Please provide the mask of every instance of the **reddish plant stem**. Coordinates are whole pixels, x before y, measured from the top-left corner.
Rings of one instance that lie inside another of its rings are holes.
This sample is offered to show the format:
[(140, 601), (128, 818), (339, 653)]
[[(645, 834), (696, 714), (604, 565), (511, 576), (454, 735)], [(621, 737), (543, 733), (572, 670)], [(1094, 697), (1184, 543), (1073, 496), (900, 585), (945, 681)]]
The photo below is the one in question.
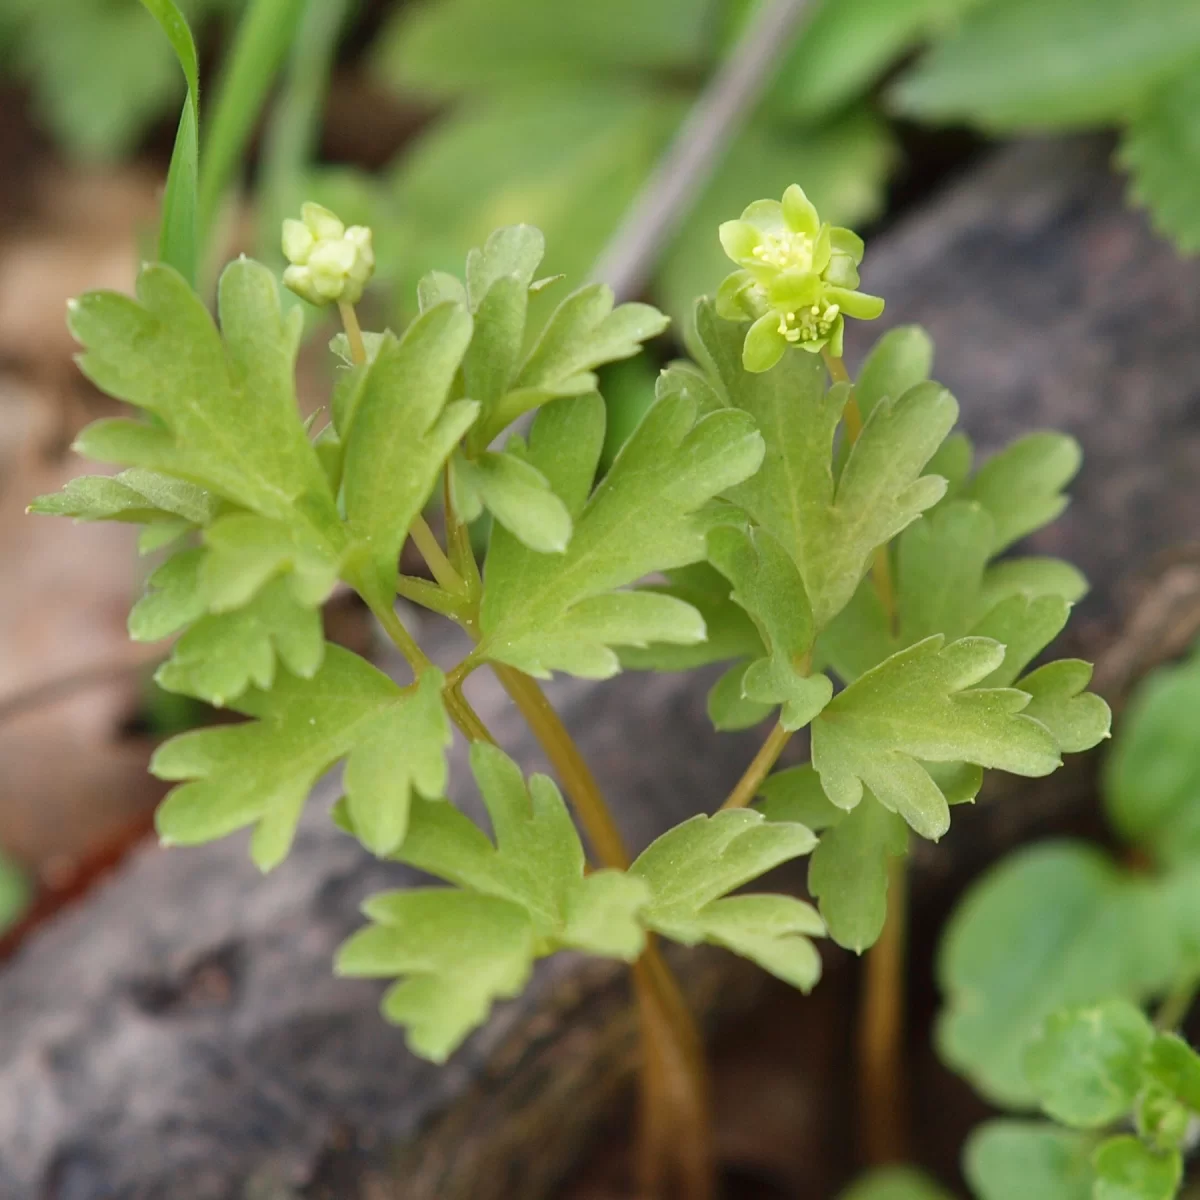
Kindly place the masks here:
[[(860, 1123), (863, 1133), (865, 1157), (871, 1165), (907, 1160), (907, 1132), (904, 1120), (908, 1092), (903, 1047), (905, 1018), (907, 915), (907, 858), (888, 860), (888, 904), (884, 929), (866, 955), (864, 989), (857, 1031)], [(849, 446), (853, 446), (862, 432), (864, 422), (844, 360), (824, 349), (823, 356), (833, 382), (849, 384), (843, 420)], [(897, 605), (887, 545), (876, 548), (872, 564), (872, 579), (881, 604), (893, 631), (896, 627)]]
[[(640, 1140), (638, 1150), (638, 1185), (645, 1200), (676, 1196), (683, 1200), (712, 1200), (715, 1177), (711, 1143), (708, 1083), (702, 1037), (678, 985), (652, 939), (633, 968), (633, 984), (641, 1024), (643, 1060)], [(593, 775), (572, 738), (536, 682), (522, 672), (498, 663), (492, 668), (542, 746), (578, 816), (600, 864), (623, 870), (630, 864), (629, 854)]]

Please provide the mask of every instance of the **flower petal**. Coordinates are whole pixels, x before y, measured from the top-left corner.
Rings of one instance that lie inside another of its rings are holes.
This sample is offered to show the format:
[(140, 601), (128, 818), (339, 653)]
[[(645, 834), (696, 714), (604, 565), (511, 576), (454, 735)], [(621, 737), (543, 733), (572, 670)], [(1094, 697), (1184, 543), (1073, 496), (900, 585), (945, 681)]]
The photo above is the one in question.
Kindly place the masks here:
[(884, 311), (884, 299), (857, 291), (836, 287), (828, 287), (825, 291), (825, 296), (828, 302), (838, 305), (840, 312), (860, 320), (871, 320), (877, 318)]
[(732, 272), (720, 284), (715, 297), (715, 305), (718, 316), (724, 319), (738, 321), (759, 315), (747, 294), (757, 284), (754, 278), (747, 270)]
[(783, 196), (782, 205), (783, 218), (790, 230), (813, 237), (818, 233), (820, 222), (816, 209), (799, 185), (793, 184), (787, 188)]
[(764, 240), (762, 232), (753, 224), (745, 220), (731, 220), (721, 224), (718, 231), (721, 244), (727, 256), (740, 265), (750, 265), (760, 262), (754, 256), (754, 250), (762, 245)]
[(780, 361), (788, 345), (787, 341), (779, 329), (779, 316), (774, 313), (768, 313), (754, 322), (746, 336), (743, 348), (742, 362), (746, 370), (753, 373), (762, 373), (774, 366)]
[(777, 236), (787, 232), (787, 226), (783, 215), (782, 206), (779, 201), (763, 199), (754, 202), (745, 208), (740, 219), (752, 225), (763, 233)]
[(317, 239), (340, 239), (346, 230), (343, 222), (329, 209), (314, 202), (306, 202), (301, 207), (301, 219)]
[(823, 277), (826, 283), (839, 288), (856, 289), (861, 279), (852, 258), (835, 250)]
[(855, 266), (861, 264), (865, 247), (862, 239), (852, 231), (843, 227), (830, 227), (830, 234), (831, 245), (835, 254), (844, 254), (851, 257)]
[(290, 290), (311, 304), (320, 305), (326, 302), (313, 286), (311, 272), (307, 266), (294, 264), (287, 267), (283, 274), (283, 283)]
[(790, 311), (816, 304), (822, 292), (820, 277), (814, 272), (804, 272), (796, 270), (787, 270), (777, 273), (767, 286), (767, 298), (774, 309), (782, 311)]
[(285, 258), (293, 265), (304, 265), (316, 243), (316, 239), (306, 224), (299, 220), (288, 218), (283, 221), (282, 230), (281, 247)]
[(812, 262), (812, 269), (819, 274), (823, 274), (829, 265), (832, 254), (832, 249), (830, 235), (830, 226), (822, 225), (813, 243)]

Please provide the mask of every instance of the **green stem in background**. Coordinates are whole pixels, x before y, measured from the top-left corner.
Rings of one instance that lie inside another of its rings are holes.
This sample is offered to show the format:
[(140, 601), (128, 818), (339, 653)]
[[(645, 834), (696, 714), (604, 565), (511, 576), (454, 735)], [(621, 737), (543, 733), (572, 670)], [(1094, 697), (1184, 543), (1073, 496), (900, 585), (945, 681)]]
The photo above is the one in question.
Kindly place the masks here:
[(284, 218), (300, 208), (309, 166), (317, 146), (319, 129), (339, 37), (350, 8), (350, 0), (308, 0), (292, 47), (284, 82), (265, 129), (259, 174), (259, 253), (279, 258), (279, 233)]
[[(388, 607), (372, 606), (372, 610), (385, 632), (400, 651), (418, 677), (433, 665), (415, 641), (394, 610)], [(495, 744), (495, 739), (482, 720), (457, 687), (446, 687), (443, 692), (447, 712), (453, 722), (469, 740)]]
[(157, 256), (180, 273), (192, 287), (196, 286), (200, 254), (197, 212), (197, 197), (199, 182), (199, 82), (197, 53), (188, 23), (172, 0), (142, 0), (143, 7), (154, 17), (170, 42), (187, 81), (187, 92), (181, 112), (162, 201)]
[(649, 1200), (675, 1195), (684, 1200), (713, 1200), (715, 1181), (711, 1105), (703, 1038), (677, 982), (651, 937), (632, 971), (635, 996), (640, 1021), (643, 1058), (641, 1079), (642, 1091), (636, 1177), (639, 1196)]
[[(405, 658), (418, 678), (433, 665), (399, 618), (398, 614), (389, 606), (372, 606), (372, 611), (387, 635)], [(495, 744), (495, 739), (456, 685), (443, 688), (443, 694), (446, 710), (452, 721), (470, 741), (482, 741)]]
[[(675, 1192), (689, 1200), (711, 1200), (714, 1178), (708, 1084), (702, 1036), (673, 975), (651, 939), (632, 972), (642, 1034), (642, 1109), (638, 1167), (640, 1194), (650, 1200)], [(518, 708), (556, 771), (601, 865), (622, 870), (630, 865), (630, 857), (593, 774), (568, 731), (535, 680), (512, 667), (492, 663), (494, 673)]]
[(410, 535), (425, 561), (439, 586), (445, 591), (454, 595), (466, 596), (466, 585), (447, 557), (431, 528), (422, 516), (417, 516), (410, 529)]
[(384, 631), (406, 660), (413, 671), (415, 676), (419, 677), (433, 665), (393, 609), (387, 606), (373, 606), (372, 610)]
[(505, 690), (516, 705), (548, 757), (574, 807), (598, 860), (603, 866), (624, 870), (630, 865), (631, 859), (594, 776), (558, 714), (533, 678), (512, 667), (494, 662), (492, 669)]
[(443, 507), (447, 529), (447, 546), (452, 567), (465, 580), (465, 593), (471, 607), (467, 624), (469, 628), (474, 628), (478, 615), (477, 609), (482, 593), (482, 577), (472, 544), (469, 526), (459, 518), (453, 502), (450, 467), (447, 463), (443, 473)]
[[(903, 1050), (906, 960), (907, 858), (890, 859), (887, 914), (881, 935), (866, 955), (864, 991), (857, 1033), (859, 1076), (860, 1121), (867, 1161), (874, 1165), (907, 1160), (906, 1135), (903, 1118), (906, 1107), (907, 1086)], [(853, 446), (864, 428), (861, 413), (844, 360), (825, 349), (821, 352), (833, 382), (850, 385), (843, 417), (848, 445)], [(897, 626), (897, 603), (887, 545), (876, 548), (872, 562), (872, 581), (893, 633)]]
[(752, 803), (764, 781), (793, 734), (777, 724), (765, 741), (741, 778), (721, 807), (727, 809), (746, 807)]
[(365, 343), (354, 305), (344, 301), (338, 301), (338, 310), (346, 335), (352, 362), (357, 365), (365, 365), (368, 359)]
[(1154, 1022), (1157, 1028), (1165, 1032), (1177, 1031), (1182, 1024), (1193, 1004), (1200, 987), (1200, 974), (1192, 972), (1180, 978), (1164, 998), (1155, 1016)]
[[(217, 213), (238, 168), (280, 66), (293, 40), (306, 7), (306, 0), (252, 0), (240, 21), (219, 80), (203, 140), (198, 199), (198, 239), (203, 263)], [(315, 6), (326, 4), (329, 0), (308, 0)]]
[(888, 860), (887, 914), (879, 940), (868, 950), (865, 960), (865, 982), (858, 1025), (860, 1126), (866, 1159), (872, 1166), (907, 1161), (907, 1087), (903, 1048), (907, 926), (907, 857), (897, 857)]
[(398, 576), (396, 588), (398, 595), (411, 602), (457, 621), (463, 618), (461, 598), (449, 594), (436, 584), (426, 578), (403, 575)]

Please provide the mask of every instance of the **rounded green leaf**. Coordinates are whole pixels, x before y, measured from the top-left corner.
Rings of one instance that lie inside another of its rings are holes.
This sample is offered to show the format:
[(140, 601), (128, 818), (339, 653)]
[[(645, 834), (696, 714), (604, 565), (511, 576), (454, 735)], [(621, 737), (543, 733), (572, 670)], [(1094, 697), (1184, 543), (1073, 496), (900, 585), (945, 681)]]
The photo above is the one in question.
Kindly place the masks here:
[(1125, 999), (1114, 998), (1093, 1006), (1060, 1010), (1050, 1015), (1024, 1055), (1026, 1072), (1046, 1113), (1067, 1125), (1080, 1128), (1099, 1128), (1130, 1112), (1143, 1080), (1142, 1061), (1155, 1036), (1153, 1027), (1141, 1010)]
[(1122, 730), (1107, 761), (1104, 778), (1108, 816), (1124, 838), (1146, 847), (1167, 865), (1193, 860), (1200, 854), (1200, 748), (1195, 714), (1200, 710), (1200, 658), (1193, 657), (1179, 666), (1158, 669), (1139, 687), (1124, 716)]
[(1088, 1135), (1058, 1128), (1048, 1123), (1010, 1120), (992, 1120), (977, 1128), (968, 1140), (964, 1153), (963, 1170), (973, 1194), (980, 1200), (1091, 1200), (1092, 1173), (1088, 1162), (1088, 1152), (1092, 1144)]
[(1178, 1151), (1156, 1153), (1134, 1136), (1124, 1135), (1106, 1140), (1097, 1150), (1092, 1159), (1095, 1173), (1093, 1200), (1171, 1200), (1175, 1197), (1182, 1178), (1182, 1157)]
[(754, 225), (745, 220), (731, 220), (722, 223), (718, 230), (719, 240), (728, 257), (740, 265), (748, 266), (758, 264), (753, 252), (762, 245), (764, 240), (762, 232)]
[(1065, 1006), (1092, 1004), (1115, 995), (1138, 999), (1164, 985), (1178, 965), (1163, 915), (1161, 890), (1149, 881), (1120, 871), (1100, 850), (1079, 843), (1049, 842), (1015, 853), (981, 878), (969, 892), (950, 921), (939, 950), (938, 973), (946, 1002), (936, 1030), (941, 1056), (989, 1099), (1012, 1106), (1036, 1104), (1039, 1096), (1024, 1071), (1024, 1051), (1048, 1015)]
[(922, 1171), (905, 1166), (876, 1169), (858, 1180), (840, 1196), (839, 1200), (951, 1200), (951, 1195)]
[(1155, 1038), (1147, 1056), (1146, 1071), (1159, 1084), (1194, 1112), (1200, 1113), (1200, 1055), (1180, 1037), (1171, 1033), (1164, 1033)]
[(1193, 1115), (1186, 1106), (1180, 1103), (1170, 1091), (1155, 1081), (1150, 1081), (1139, 1094), (1135, 1105), (1134, 1116), (1135, 1127), (1140, 1137), (1156, 1149), (1165, 1150), (1180, 1149), (1184, 1144)]

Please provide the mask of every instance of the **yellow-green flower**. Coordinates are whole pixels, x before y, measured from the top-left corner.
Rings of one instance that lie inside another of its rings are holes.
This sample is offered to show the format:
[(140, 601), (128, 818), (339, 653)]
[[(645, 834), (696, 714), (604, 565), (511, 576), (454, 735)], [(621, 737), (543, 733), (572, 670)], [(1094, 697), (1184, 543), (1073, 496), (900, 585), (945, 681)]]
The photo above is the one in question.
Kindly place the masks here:
[(743, 364), (749, 372), (763, 372), (775, 365), (790, 345), (815, 353), (826, 347), (839, 358), (843, 350), (844, 318), (875, 319), (884, 309), (883, 299), (857, 291), (864, 242), (852, 231), (821, 222), (815, 208), (798, 185), (791, 185), (780, 201), (758, 200), (745, 209), (740, 219), (722, 223), (718, 234), (726, 254), (741, 268), (724, 279), (715, 298), (718, 315), (733, 320), (753, 319), (743, 347)]
[(300, 220), (288, 219), (283, 222), (282, 249), (290, 264), (282, 276), (285, 286), (312, 304), (321, 305), (335, 301), (353, 304), (358, 302), (375, 266), (371, 229), (361, 226), (346, 227), (336, 215), (322, 206), (309, 202), (302, 206)]

